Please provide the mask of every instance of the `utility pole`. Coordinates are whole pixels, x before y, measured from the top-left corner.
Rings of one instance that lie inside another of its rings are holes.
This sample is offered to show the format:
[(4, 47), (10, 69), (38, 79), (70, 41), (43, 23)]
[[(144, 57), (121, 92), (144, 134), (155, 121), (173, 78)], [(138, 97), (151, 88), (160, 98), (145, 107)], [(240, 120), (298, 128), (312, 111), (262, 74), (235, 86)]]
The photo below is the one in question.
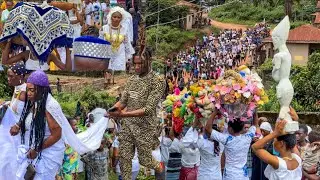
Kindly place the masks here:
[(160, 5), (159, 1), (161, 0), (158, 0), (158, 13), (157, 22), (157, 26), (156, 41), (156, 54), (158, 51), (158, 40), (159, 26), (159, 21), (160, 9)]

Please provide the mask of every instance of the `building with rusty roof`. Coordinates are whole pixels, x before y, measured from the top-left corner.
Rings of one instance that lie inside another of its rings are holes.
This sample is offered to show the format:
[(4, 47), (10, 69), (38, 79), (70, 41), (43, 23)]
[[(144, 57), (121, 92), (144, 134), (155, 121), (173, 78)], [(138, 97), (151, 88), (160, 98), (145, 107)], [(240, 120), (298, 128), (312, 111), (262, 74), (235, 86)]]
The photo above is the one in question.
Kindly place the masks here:
[[(302, 25), (298, 27), (291, 30), (290, 29), (289, 36), (287, 42), (287, 46), (292, 56), (292, 63), (295, 64), (302, 65), (306, 65), (308, 58), (314, 51), (319, 50), (320, 50), (320, 0), (318, 0), (317, 5), (317, 9), (316, 13), (312, 14), (314, 18), (312, 26), (311, 24)], [(271, 37), (267, 38), (262, 41), (265, 42), (265, 47), (267, 55), (265, 56), (268, 58), (272, 58), (274, 54), (273, 46)]]

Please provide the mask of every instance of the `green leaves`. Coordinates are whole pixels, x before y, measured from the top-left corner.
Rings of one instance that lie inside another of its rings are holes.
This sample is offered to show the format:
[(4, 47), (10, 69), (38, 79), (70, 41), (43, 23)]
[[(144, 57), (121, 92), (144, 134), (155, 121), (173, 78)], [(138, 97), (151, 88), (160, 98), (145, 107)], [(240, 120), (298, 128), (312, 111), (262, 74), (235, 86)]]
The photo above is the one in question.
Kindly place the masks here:
[(72, 117), (75, 115), (77, 102), (80, 101), (81, 104), (87, 112), (91, 111), (95, 108), (99, 107), (107, 109), (108, 108), (114, 104), (116, 100), (116, 98), (108, 95), (109, 94), (104, 91), (98, 92), (90, 88), (87, 88), (83, 90), (84, 91), (73, 93), (74, 94), (66, 93), (61, 93), (55, 96), (55, 97), (60, 104), (62, 108), (64, 113), (69, 116)]
[[(293, 65), (291, 71), (291, 76), (290, 78), (293, 85), (295, 91), (293, 100), (291, 105), (298, 111), (320, 111), (320, 77), (320, 53), (313, 53), (309, 58), (307, 66), (301, 66)], [(268, 77), (264, 78), (264, 83), (266, 87), (270, 87), (266, 92), (270, 100), (267, 104), (263, 106), (260, 110), (271, 111), (279, 111), (279, 106), (278, 101), (276, 97), (276, 88), (275, 90), (276, 83), (273, 81), (269, 81), (272, 69), (271, 58), (264, 63), (264, 64), (260, 66), (258, 70), (262, 77)]]
[(178, 50), (183, 47), (183, 45), (187, 42), (191, 40), (195, 40), (198, 35), (202, 34), (198, 31), (186, 31), (176, 28), (174, 28), (170, 26), (159, 26), (158, 31), (156, 27), (152, 28), (150, 28), (147, 32), (147, 41), (150, 46), (155, 50), (156, 48), (157, 38), (158, 36), (158, 44), (157, 48), (156, 55), (164, 57), (168, 55), (168, 54)]
[(11, 96), (13, 88), (12, 90), (12, 88), (8, 86), (8, 82), (6, 73), (6, 69), (5, 71), (0, 71), (0, 99), (7, 99)]

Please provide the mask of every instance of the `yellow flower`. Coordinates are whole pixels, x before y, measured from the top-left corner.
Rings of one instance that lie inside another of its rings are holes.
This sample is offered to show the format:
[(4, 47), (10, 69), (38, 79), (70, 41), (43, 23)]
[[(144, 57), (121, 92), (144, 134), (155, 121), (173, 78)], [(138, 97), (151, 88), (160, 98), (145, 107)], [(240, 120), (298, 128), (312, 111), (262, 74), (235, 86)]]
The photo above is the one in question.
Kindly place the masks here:
[(259, 100), (258, 103), (258, 105), (264, 105), (264, 102), (261, 100)]
[(261, 97), (261, 99), (264, 103), (268, 103), (269, 101), (269, 100), (268, 96), (265, 95)]
[(237, 92), (235, 92), (234, 96), (238, 99), (241, 97), (241, 94)]

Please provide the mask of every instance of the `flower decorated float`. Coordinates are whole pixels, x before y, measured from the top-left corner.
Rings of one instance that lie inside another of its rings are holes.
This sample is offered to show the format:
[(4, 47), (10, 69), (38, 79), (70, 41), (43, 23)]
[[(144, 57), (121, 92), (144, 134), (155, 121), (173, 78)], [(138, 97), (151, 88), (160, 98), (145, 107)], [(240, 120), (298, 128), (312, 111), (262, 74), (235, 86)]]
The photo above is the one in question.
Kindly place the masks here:
[(268, 97), (265, 93), (261, 78), (259, 77), (257, 73), (251, 71), (246, 66), (242, 66), (237, 69), (237, 71), (231, 70), (225, 72), (224, 76), (216, 80), (203, 81), (202, 80), (190, 86), (190, 88), (178, 93), (168, 95), (166, 99), (162, 104), (167, 113), (172, 113), (172, 122), (180, 128), (174, 130), (180, 130), (184, 124), (189, 124), (193, 122), (194, 118), (199, 118), (203, 123), (208, 120), (215, 109), (219, 110), (226, 120), (231, 120), (235, 118), (241, 118), (241, 120), (246, 121), (252, 118), (255, 109), (259, 106), (263, 105), (268, 102)]
[(211, 94), (211, 101), (214, 102), (216, 108), (222, 113), (226, 115), (230, 119), (241, 117), (244, 121), (251, 118), (255, 109), (259, 106), (264, 104), (268, 102), (268, 98), (264, 90), (261, 78), (255, 72), (251, 72), (246, 66), (239, 67), (238, 72), (232, 70), (226, 71), (223, 77), (217, 80), (215, 85), (213, 85), (213, 90)]

